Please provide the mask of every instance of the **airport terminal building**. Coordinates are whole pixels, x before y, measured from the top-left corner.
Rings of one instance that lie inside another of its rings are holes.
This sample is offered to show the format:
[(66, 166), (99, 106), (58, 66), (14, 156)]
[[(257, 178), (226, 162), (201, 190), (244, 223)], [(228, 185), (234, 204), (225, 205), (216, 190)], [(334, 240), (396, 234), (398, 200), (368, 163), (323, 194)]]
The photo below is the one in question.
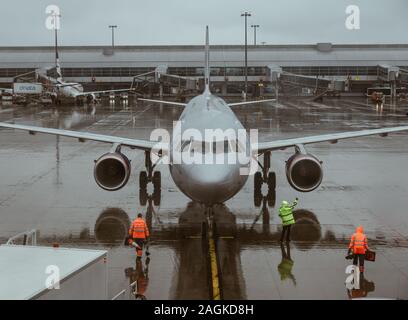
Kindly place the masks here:
[[(270, 66), (279, 66), (283, 72), (313, 77), (343, 80), (347, 77), (353, 81), (362, 83), (376, 81), (383, 70), (378, 66), (400, 67), (403, 71), (408, 68), (408, 45), (403, 44), (369, 45), (346, 45), (326, 43), (312, 45), (248, 45), (248, 82), (253, 84), (260, 81), (271, 82)], [(79, 82), (89, 86), (116, 86), (131, 82), (134, 76), (153, 71), (160, 65), (166, 65), (168, 74), (190, 77), (199, 77), (203, 75), (204, 46), (118, 46), (114, 48), (105, 46), (63, 46), (58, 49), (64, 80)], [(0, 47), (0, 82), (2, 86), (13, 81), (14, 77), (41, 68), (52, 68), (55, 64), (55, 47)], [(210, 53), (212, 82), (227, 86), (244, 82), (244, 45), (213, 45)]]

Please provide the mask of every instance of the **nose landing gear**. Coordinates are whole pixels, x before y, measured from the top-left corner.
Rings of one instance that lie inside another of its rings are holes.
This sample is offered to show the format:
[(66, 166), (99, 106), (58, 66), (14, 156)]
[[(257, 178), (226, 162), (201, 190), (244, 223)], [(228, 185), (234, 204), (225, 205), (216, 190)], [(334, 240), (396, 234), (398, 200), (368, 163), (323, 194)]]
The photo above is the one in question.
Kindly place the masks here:
[(275, 172), (270, 172), (271, 151), (264, 153), (263, 158), (263, 165), (259, 163), (262, 169), (262, 172), (256, 172), (254, 176), (254, 204), (256, 207), (260, 207), (262, 203), (263, 198), (265, 198), (262, 192), (262, 186), (265, 182), (267, 184), (268, 190), (266, 197), (269, 206), (271, 207), (275, 206), (276, 200), (276, 176)]
[[(146, 171), (141, 171), (139, 177), (139, 199), (142, 206), (146, 205), (148, 198), (152, 197), (155, 205), (158, 206), (160, 205), (161, 193), (161, 171), (153, 171), (157, 163), (153, 165), (151, 160), (151, 156), (149, 151), (145, 151), (145, 161)], [(153, 194), (149, 195), (147, 191), (147, 186), (150, 181), (153, 185)]]

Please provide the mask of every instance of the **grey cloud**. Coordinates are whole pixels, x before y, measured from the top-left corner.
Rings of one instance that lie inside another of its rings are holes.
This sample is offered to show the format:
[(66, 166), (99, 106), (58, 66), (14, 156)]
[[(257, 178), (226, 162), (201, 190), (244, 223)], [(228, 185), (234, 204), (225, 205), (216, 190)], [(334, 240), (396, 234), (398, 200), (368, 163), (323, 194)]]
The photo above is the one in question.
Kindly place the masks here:
[[(104, 45), (110, 43), (110, 35), (109, 24), (117, 24), (116, 37), (116, 45), (174, 44), (203, 44), (204, 25), (211, 25), (211, 44), (239, 44), (243, 42), (243, 19), (239, 14), (245, 10), (252, 12), (249, 23), (261, 24), (258, 34), (258, 40), (271, 44), (329, 42), (338, 43), (406, 43), (406, 32), (408, 25), (406, 17), (408, 2), (404, 0), (391, 0), (386, 2), (381, 0), (242, 0), (153, 0), (149, 1), (133, 0), (14, 0), (2, 4), (2, 12), (0, 45), (49, 45), (53, 43), (52, 32), (45, 28), (45, 7), (50, 4), (56, 4), (61, 8), (62, 18), (62, 27), (60, 33), (61, 45)], [(357, 31), (350, 31), (345, 28), (344, 23), (346, 17), (345, 8), (351, 4), (359, 5), (361, 12), (361, 29)], [(252, 31), (249, 27), (249, 41), (252, 42)]]

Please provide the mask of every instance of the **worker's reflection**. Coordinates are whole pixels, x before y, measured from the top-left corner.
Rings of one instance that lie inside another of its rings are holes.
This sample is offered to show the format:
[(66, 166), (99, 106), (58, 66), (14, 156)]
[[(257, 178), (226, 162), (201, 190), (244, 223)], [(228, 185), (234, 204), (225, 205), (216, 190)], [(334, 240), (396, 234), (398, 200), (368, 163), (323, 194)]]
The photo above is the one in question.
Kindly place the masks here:
[(282, 242), (281, 245), (281, 251), (282, 259), (280, 263), (277, 268), (280, 275), (282, 281), (284, 281), (288, 279), (292, 280), (293, 284), (296, 286), (296, 279), (292, 273), (293, 265), (294, 267), (294, 262), (291, 257), (290, 250), (290, 243), (288, 242), (287, 241), (285, 246)]
[(360, 284), (359, 289), (347, 289), (347, 294), (350, 300), (351, 299), (355, 299), (368, 297), (367, 296), (369, 292), (374, 292), (375, 290), (375, 283), (366, 279), (365, 278), (363, 274), (360, 274)]
[(125, 269), (125, 274), (129, 281), (132, 293), (136, 299), (141, 300), (146, 300), (145, 293), (148, 287), (149, 279), (148, 274), (148, 270), (150, 259), (148, 256), (143, 264), (142, 258), (137, 258), (135, 268), (129, 268)]

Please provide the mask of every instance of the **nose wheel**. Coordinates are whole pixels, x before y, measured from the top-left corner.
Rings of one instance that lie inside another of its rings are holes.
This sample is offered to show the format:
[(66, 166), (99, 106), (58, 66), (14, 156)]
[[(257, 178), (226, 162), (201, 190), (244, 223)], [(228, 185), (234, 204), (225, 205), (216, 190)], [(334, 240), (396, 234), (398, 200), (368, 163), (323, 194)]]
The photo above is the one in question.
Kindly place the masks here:
[(266, 197), (269, 206), (275, 206), (276, 200), (276, 173), (270, 170), (270, 164), (271, 152), (265, 152), (263, 158), (263, 164), (258, 163), (262, 167), (262, 172), (256, 172), (254, 176), (254, 204), (257, 208), (261, 206), (262, 202), (265, 197), (262, 192), (262, 186), (265, 182), (267, 184), (268, 190)]
[[(150, 197), (153, 198), (153, 201), (156, 206), (160, 206), (161, 194), (161, 171), (154, 171), (155, 164), (153, 166), (150, 155), (150, 152), (146, 151), (145, 154), (145, 159), (146, 171), (141, 171), (139, 175), (139, 199), (142, 206), (146, 205), (147, 201)], [(149, 195), (147, 189), (148, 183), (153, 183), (153, 193)]]

